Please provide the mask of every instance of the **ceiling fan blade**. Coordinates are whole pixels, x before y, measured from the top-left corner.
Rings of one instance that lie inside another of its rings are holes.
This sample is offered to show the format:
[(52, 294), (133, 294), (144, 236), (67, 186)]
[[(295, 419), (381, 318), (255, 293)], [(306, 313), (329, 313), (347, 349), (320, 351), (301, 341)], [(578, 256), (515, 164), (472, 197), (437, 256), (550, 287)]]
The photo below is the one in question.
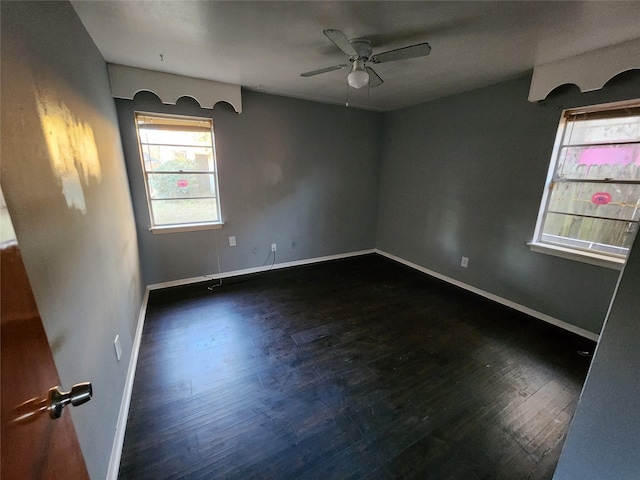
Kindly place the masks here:
[(299, 76), (305, 77), (309, 77), (324, 73), (351, 67), (347, 64), (340, 64), (342, 65), (338, 65), (330, 67), (320, 69), (303, 73)]
[(372, 68), (366, 66), (366, 70), (369, 74), (369, 86), (371, 87), (375, 87), (379, 86), (383, 84), (383, 80), (381, 78)]
[(324, 34), (343, 52), (349, 57), (353, 57), (357, 56), (357, 52), (351, 44), (346, 36), (339, 30), (328, 29), (323, 31)]
[(431, 48), (427, 42), (392, 50), (375, 55), (374, 54), (369, 60), (375, 64), (418, 57), (429, 55)]

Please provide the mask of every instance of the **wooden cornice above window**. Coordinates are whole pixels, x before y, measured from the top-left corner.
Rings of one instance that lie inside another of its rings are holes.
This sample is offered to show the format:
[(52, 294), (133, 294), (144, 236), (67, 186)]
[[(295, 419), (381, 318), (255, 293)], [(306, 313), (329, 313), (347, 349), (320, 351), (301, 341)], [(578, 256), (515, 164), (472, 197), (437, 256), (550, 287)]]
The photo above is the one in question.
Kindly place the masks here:
[(108, 68), (113, 98), (133, 99), (136, 93), (143, 91), (149, 91), (158, 96), (164, 104), (175, 104), (179, 98), (186, 96), (194, 98), (202, 108), (213, 108), (215, 104), (221, 101), (229, 103), (237, 113), (242, 113), (241, 87), (236, 85), (207, 80), (113, 64), (108, 64)]
[(576, 84), (582, 93), (600, 89), (613, 77), (623, 72), (635, 69), (640, 69), (640, 38), (631, 41), (597, 50), (581, 55), (549, 64), (536, 66), (534, 70), (528, 100), (534, 102), (545, 99), (550, 92), (559, 86), (566, 84)]

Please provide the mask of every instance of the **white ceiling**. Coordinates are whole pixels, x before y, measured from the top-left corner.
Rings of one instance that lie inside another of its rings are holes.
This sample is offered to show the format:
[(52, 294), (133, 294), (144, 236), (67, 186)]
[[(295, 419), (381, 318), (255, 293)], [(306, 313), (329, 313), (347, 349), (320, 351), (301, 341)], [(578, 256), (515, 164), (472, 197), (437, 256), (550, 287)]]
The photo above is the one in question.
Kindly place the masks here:
[[(478, 1), (364, 2), (309, 1), (287, 2), (263, 1), (95, 1), (71, 0), (73, 6), (107, 62), (236, 84), (249, 89), (336, 104), (348, 102), (351, 106), (388, 111), (508, 79), (542, 64), (553, 62), (640, 37), (640, 1), (551, 1)], [(416, 43), (429, 42), (432, 53), (426, 57), (373, 65), (385, 82), (380, 88), (347, 89), (347, 70), (339, 70), (308, 78), (300, 77), (300, 73), (347, 62), (348, 58), (323, 35), (323, 29), (340, 29), (349, 37), (368, 37), (374, 42), (373, 54)]]

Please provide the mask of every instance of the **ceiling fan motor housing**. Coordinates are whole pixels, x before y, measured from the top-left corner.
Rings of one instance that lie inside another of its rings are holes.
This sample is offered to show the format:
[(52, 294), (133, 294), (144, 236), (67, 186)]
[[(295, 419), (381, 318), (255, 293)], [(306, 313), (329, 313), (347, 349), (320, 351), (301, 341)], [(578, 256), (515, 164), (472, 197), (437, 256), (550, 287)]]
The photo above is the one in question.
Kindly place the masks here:
[(369, 59), (372, 53), (372, 43), (369, 39), (365, 38), (356, 38), (348, 41), (353, 47), (357, 53), (357, 57), (350, 59), (353, 61), (361, 59), (365, 61)]

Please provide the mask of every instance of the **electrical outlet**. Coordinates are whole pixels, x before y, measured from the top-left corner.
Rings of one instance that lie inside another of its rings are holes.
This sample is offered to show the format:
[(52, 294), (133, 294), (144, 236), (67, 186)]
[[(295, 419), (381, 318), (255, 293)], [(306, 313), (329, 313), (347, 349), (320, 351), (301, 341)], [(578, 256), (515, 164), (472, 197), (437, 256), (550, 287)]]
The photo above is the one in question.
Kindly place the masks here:
[(272, 243), (271, 246), (271, 250), (272, 252), (276, 252), (276, 243)]
[(114, 341), (114, 346), (117, 360), (120, 361), (122, 354), (122, 349), (119, 337), (119, 335), (116, 335)]
[(257, 246), (253, 246), (252, 249), (252, 254), (257, 254), (258, 252), (258, 248)]
[(229, 246), (231, 247), (235, 247), (236, 245), (236, 237), (234, 236), (230, 236), (229, 239)]
[(469, 258), (464, 256), (463, 256), (461, 260), (461, 266), (465, 268), (469, 267), (468, 266)]

